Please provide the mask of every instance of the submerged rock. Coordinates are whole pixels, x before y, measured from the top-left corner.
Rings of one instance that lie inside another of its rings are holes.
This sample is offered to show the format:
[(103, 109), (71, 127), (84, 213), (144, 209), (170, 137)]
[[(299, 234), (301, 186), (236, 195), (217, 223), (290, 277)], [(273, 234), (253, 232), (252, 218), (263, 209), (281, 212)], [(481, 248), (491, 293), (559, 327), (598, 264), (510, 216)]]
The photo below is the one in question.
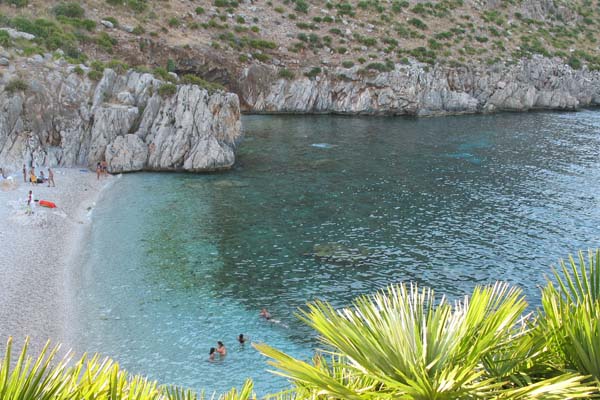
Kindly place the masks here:
[(313, 248), (313, 254), (316, 259), (322, 260), (333, 264), (346, 265), (360, 265), (368, 262), (373, 253), (367, 247), (359, 246), (355, 248), (346, 246), (340, 243), (330, 242), (331, 243), (319, 244), (315, 244)]
[(27, 90), (11, 93), (0, 91), (0, 165), (17, 169), (24, 163), (48, 166), (93, 166), (105, 159), (110, 172), (126, 172), (144, 170), (159, 170), (199, 172), (230, 168), (235, 160), (234, 149), (242, 134), (238, 96), (223, 92), (210, 93), (196, 85), (180, 85), (173, 96), (159, 96), (158, 89), (163, 83), (151, 75), (130, 71), (123, 76), (107, 68), (97, 84), (86, 77), (73, 73), (73, 67), (67, 64), (48, 70), (32, 61), (26, 61), (18, 74), (28, 85)]
[(221, 180), (214, 182), (214, 186), (218, 187), (219, 188), (243, 188), (248, 186), (248, 184), (240, 181), (232, 180)]

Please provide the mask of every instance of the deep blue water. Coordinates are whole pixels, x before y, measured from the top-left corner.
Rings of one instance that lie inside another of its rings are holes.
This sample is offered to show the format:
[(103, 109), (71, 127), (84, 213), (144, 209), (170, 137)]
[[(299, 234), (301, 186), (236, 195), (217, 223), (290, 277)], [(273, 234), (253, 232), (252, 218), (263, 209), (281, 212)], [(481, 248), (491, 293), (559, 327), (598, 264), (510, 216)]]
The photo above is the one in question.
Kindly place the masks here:
[[(452, 297), (468, 294), (475, 285), (505, 280), (522, 287), (533, 308), (539, 303), (539, 290), (551, 265), (570, 253), (599, 245), (600, 113), (594, 110), (574, 113), (542, 113), (465, 116), (422, 119), (315, 116), (245, 116), (243, 122), (247, 136), (239, 149), (237, 166), (230, 172), (208, 175), (135, 173), (121, 177), (94, 211), (94, 224), (77, 288), (78, 315), (77, 350), (101, 352), (112, 357), (133, 372), (142, 373), (166, 383), (223, 391), (253, 376), (259, 395), (285, 388), (287, 382), (266, 372), (266, 362), (250, 345), (238, 346), (235, 339), (242, 332), (253, 341), (265, 342), (298, 357), (309, 358), (316, 344), (314, 336), (293, 314), (307, 302), (320, 297), (338, 306), (347, 305), (353, 298), (396, 282), (415, 281)], [(230, 352), (223, 362), (208, 363), (208, 349), (222, 339)], [(257, 318), (261, 308), (266, 306), (280, 323), (268, 323)]]

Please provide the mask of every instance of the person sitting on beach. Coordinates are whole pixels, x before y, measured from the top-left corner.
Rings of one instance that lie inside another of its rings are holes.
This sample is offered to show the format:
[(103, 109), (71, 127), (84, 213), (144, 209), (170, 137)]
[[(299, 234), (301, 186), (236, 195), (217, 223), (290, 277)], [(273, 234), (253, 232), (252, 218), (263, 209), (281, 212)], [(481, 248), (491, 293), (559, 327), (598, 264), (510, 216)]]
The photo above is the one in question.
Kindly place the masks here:
[(246, 339), (243, 334), (239, 334), (238, 338), (238, 342), (243, 345), (247, 341), (247, 337)]
[(213, 361), (215, 360), (216, 350), (214, 347), (211, 347), (209, 351), (209, 361)]
[(223, 343), (224, 342), (218, 341), (217, 343), (217, 347), (216, 352), (222, 357), (224, 357), (226, 354), (226, 349)]
[(52, 187), (55, 187), (54, 178), (54, 174), (51, 168), (48, 168), (48, 186), (49, 188), (52, 184)]
[(47, 180), (46, 179), (44, 175), (44, 172), (42, 171), (40, 171), (40, 175), (37, 179), (37, 180), (38, 185), (39, 183), (43, 183)]
[(33, 184), (37, 184), (37, 178), (35, 174), (35, 169), (33, 166), (30, 170), (30, 183)]
[(271, 319), (271, 315), (266, 308), (263, 308), (260, 313), (259, 316), (266, 319), (266, 320), (270, 320)]

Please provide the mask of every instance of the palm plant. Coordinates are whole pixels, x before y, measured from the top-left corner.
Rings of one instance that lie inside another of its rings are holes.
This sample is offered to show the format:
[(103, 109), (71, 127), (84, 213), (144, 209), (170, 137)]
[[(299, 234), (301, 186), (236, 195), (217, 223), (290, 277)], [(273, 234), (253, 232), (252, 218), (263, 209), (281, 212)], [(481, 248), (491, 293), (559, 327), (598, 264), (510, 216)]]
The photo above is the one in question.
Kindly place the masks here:
[(600, 388), (600, 250), (593, 251), (589, 250), (587, 264), (584, 254), (580, 251), (577, 263), (573, 257), (568, 258), (568, 264), (561, 260), (559, 269), (553, 269), (556, 285), (550, 281), (542, 291), (542, 311), (539, 318), (537, 330), (539, 335), (545, 338), (548, 347), (552, 353), (552, 361), (558, 368), (577, 371), (581, 374), (591, 376), (598, 388)]
[[(89, 358), (85, 355), (74, 363), (70, 354), (59, 360), (55, 360), (60, 346), (51, 349), (48, 342), (36, 359), (27, 355), (27, 339), (16, 362), (12, 363), (12, 338), (8, 339), (4, 358), (0, 363), (0, 399), (5, 400), (204, 400), (204, 395), (199, 396), (193, 391), (173, 386), (160, 386), (155, 382), (141, 376), (131, 376), (125, 371), (119, 368), (118, 364), (107, 358), (100, 360), (98, 355)], [(212, 400), (246, 400), (255, 399), (252, 382), (248, 380), (239, 392), (235, 389), (221, 396), (213, 395)]]
[(574, 373), (564, 373), (552, 369), (535, 367), (535, 359), (543, 359), (545, 353), (542, 341), (534, 336), (522, 316), (527, 306), (520, 291), (501, 282), (492, 286), (476, 288), (472, 296), (452, 305), (442, 298), (438, 301), (430, 289), (419, 290), (415, 285), (397, 285), (375, 295), (362, 297), (356, 300), (352, 307), (336, 311), (327, 303), (318, 301), (310, 305), (300, 318), (319, 333), (323, 348), (320, 353), (329, 355), (331, 362), (325, 363), (322, 356), (311, 364), (291, 357), (264, 344), (255, 346), (265, 355), (271, 358), (270, 364), (278, 369), (274, 372), (290, 379), (295, 384), (296, 398), (361, 400), (366, 399), (473, 399), (478, 398), (501, 399), (558, 399), (587, 397), (592, 389), (583, 384), (584, 377)]
[[(278, 369), (274, 372), (290, 379), (294, 385), (292, 389), (265, 397), (266, 400), (337, 400), (406, 399), (423, 400), (470, 399), (523, 400), (543, 399), (550, 400), (581, 398), (600, 395), (600, 249), (589, 253), (587, 264), (581, 252), (577, 262), (572, 258), (553, 273), (556, 283), (550, 281), (542, 292), (542, 307), (535, 316), (524, 315), (527, 305), (520, 290), (503, 283), (475, 288), (472, 295), (452, 304), (444, 298), (437, 299), (432, 289), (420, 289), (415, 285), (394, 285), (374, 295), (359, 297), (350, 308), (336, 310), (327, 303), (319, 301), (309, 305), (300, 318), (319, 333), (322, 346), (311, 362), (298, 360), (264, 344), (256, 345), (259, 351), (271, 358), (270, 364)], [(131, 376), (110, 359), (84, 356), (73, 362), (71, 354), (57, 360), (58, 349), (47, 344), (36, 359), (27, 355), (27, 340), (16, 361), (12, 360), (12, 339), (8, 340), (4, 358), (0, 360), (0, 400), (205, 400), (205, 395), (173, 386), (161, 386), (140, 376)], [(213, 395), (212, 400), (256, 400), (252, 383), (249, 379), (239, 392), (235, 389), (221, 396)]]

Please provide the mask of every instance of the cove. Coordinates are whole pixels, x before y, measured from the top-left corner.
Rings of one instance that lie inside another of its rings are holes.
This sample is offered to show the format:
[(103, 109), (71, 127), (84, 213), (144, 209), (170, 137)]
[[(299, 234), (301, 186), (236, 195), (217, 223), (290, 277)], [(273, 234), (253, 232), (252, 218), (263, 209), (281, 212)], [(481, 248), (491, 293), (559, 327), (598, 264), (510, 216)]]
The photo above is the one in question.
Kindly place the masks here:
[[(208, 175), (139, 173), (120, 177), (93, 212), (94, 223), (75, 286), (74, 344), (77, 351), (99, 352), (112, 357), (132, 372), (145, 374), (155, 380), (201, 389), (223, 391), (242, 384), (246, 377), (253, 377), (258, 395), (285, 389), (286, 381), (268, 373), (266, 361), (247, 344), (242, 348), (235, 340), (239, 333), (308, 360), (317, 344), (316, 337), (293, 316), (306, 302), (319, 298), (341, 307), (356, 297), (400, 281), (413, 281), (454, 298), (470, 293), (475, 285), (504, 280), (522, 287), (533, 308), (539, 303), (539, 289), (550, 266), (570, 252), (599, 246), (600, 113), (592, 110), (574, 113), (543, 113), (460, 116), (427, 119), (323, 116), (243, 116), (246, 137), (239, 149), (236, 165), (230, 172)], [(224, 362), (208, 363), (208, 351), (219, 339), (230, 351)], [(261, 308), (266, 306), (280, 323), (268, 323), (257, 318)]]

